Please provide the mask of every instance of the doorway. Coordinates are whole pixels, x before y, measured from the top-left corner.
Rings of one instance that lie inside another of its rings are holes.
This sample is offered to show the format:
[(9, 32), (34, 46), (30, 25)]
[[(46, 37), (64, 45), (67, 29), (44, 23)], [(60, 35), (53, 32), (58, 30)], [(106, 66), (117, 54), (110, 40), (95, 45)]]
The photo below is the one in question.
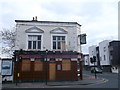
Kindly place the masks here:
[(56, 78), (56, 63), (50, 63), (49, 66), (49, 80), (55, 80)]

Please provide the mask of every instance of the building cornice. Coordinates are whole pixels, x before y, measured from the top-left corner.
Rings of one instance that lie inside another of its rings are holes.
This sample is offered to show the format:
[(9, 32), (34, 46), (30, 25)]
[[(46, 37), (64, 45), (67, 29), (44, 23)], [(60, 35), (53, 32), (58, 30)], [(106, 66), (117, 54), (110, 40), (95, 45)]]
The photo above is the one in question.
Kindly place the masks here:
[(15, 20), (16, 24), (17, 22), (28, 23), (47, 23), (60, 24), (76, 24), (80, 26), (83, 26), (81, 25), (76, 22), (66, 22), (54, 21), (43, 21), (31, 20)]

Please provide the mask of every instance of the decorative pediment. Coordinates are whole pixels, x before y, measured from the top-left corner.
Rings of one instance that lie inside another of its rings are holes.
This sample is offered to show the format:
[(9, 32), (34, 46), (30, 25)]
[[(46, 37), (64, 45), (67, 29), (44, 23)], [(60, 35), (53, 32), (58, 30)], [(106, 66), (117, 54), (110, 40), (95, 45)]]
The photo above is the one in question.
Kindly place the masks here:
[(61, 28), (56, 28), (52, 30), (51, 29), (50, 33), (57, 34), (67, 34), (68, 32)]
[(32, 27), (26, 30), (25, 32), (28, 33), (44, 33), (44, 31), (43, 30), (39, 28), (34, 26), (35, 27)]

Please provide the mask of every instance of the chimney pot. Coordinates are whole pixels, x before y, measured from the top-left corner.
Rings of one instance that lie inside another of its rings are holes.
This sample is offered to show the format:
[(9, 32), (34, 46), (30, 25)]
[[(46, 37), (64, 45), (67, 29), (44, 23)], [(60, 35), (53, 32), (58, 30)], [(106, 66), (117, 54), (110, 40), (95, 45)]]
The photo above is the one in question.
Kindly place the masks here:
[(37, 15), (35, 18), (36, 22), (37, 20)]

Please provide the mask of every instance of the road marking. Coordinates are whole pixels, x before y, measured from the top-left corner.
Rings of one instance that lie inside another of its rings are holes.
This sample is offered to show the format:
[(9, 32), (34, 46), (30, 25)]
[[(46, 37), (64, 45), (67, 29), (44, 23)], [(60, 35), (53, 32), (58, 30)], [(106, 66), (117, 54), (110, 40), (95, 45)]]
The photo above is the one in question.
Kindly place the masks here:
[(108, 82), (110, 80), (107, 79), (102, 82), (98, 82), (89, 84), (90, 85), (102, 84)]

